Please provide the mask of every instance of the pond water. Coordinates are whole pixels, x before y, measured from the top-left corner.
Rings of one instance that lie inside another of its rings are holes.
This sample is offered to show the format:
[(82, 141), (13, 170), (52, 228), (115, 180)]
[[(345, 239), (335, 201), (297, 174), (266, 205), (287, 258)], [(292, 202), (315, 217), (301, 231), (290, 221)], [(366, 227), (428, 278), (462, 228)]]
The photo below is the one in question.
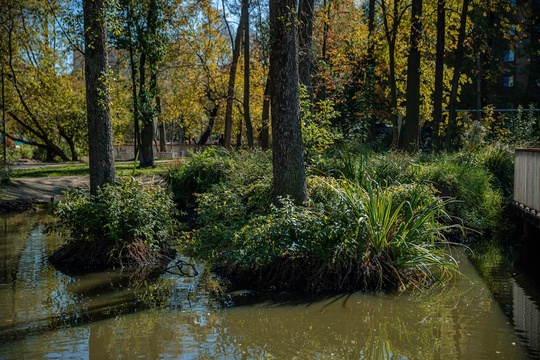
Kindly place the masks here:
[(80, 276), (68, 276), (57, 271), (48, 264), (46, 258), (62, 242), (55, 235), (44, 236), (45, 223), (50, 220), (46, 213), (38, 212), (0, 217), (0, 359), (108, 359), (129, 358), (162, 359), (409, 359), (526, 359), (539, 356), (539, 310), (534, 297), (523, 283), (523, 279), (506, 277), (502, 286), (509, 294), (501, 296), (508, 302), (500, 305), (462, 251), (458, 252), (461, 273), (450, 284), (427, 291), (396, 294), (376, 294), (358, 293), (315, 298), (303, 298), (289, 294), (276, 294), (262, 298), (246, 292), (233, 294), (225, 304), (213, 301), (201, 275), (189, 277), (176, 273), (112, 271)]

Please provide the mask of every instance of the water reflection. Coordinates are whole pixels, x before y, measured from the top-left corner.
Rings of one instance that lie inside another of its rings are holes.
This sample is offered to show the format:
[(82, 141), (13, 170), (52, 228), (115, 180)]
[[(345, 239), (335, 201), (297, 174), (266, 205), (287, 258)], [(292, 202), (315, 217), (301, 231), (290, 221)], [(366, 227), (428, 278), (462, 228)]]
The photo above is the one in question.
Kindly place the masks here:
[(257, 359), (261, 358), (292, 359), (527, 359), (528, 355), (525, 347), (487, 288), (463, 254), (459, 255), (462, 275), (447, 286), (422, 293), (386, 294), (371, 294), (359, 293), (313, 299), (299, 298), (291, 294), (262, 298), (246, 293), (240, 293), (230, 301), (236, 306), (221, 307), (210, 298), (199, 277), (191, 278), (168, 274), (155, 274), (134, 286), (129, 272), (115, 271), (76, 277), (64, 276), (45, 263), (46, 256), (59, 244), (59, 239), (44, 236), (42, 230), (46, 215), (31, 214), (26, 223), (16, 216), (2, 219), (5, 231), (0, 241), (0, 343), (0, 358), (60, 358), (114, 359), (118, 358), (177, 359)]

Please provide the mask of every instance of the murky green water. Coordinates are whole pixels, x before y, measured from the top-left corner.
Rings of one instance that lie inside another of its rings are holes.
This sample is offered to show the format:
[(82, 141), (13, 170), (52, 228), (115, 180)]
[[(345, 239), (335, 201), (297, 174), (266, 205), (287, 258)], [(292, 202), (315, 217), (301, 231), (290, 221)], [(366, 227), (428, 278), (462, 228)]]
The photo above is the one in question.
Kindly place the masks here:
[(69, 359), (107, 359), (130, 358), (157, 359), (259, 359), (263, 358), (292, 359), (526, 359), (532, 356), (538, 343), (538, 307), (517, 280), (507, 279), (513, 292), (511, 303), (501, 307), (464, 255), (460, 255), (461, 276), (447, 286), (424, 292), (387, 295), (358, 293), (317, 299), (304, 299), (282, 294), (263, 299), (240, 293), (226, 307), (212, 300), (199, 277), (187, 277), (169, 273), (153, 273), (144, 280), (146, 274), (117, 271), (74, 277), (61, 274), (47, 264), (46, 258), (61, 242), (56, 237), (43, 235), (45, 214), (38, 212), (0, 218), (0, 359), (32, 359), (36, 358)]

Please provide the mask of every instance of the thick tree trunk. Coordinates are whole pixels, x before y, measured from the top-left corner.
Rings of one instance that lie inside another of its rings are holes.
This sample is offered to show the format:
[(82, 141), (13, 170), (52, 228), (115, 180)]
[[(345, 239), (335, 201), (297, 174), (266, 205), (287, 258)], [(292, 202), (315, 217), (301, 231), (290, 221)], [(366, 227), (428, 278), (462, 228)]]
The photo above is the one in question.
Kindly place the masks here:
[(301, 204), (306, 200), (307, 194), (302, 142), (299, 116), (300, 112), (298, 65), (298, 54), (296, 26), (296, 0), (270, 0), (270, 38), (272, 39), (270, 53), (270, 74), (272, 86), (272, 104), (271, 108), (272, 120), (273, 155), (273, 185), (275, 200), (279, 205), (279, 198), (289, 196), (297, 204)]
[(85, 71), (89, 153), (90, 187), (91, 194), (96, 194), (99, 187), (114, 180), (116, 176), (114, 160), (113, 134), (109, 100), (109, 90), (107, 84), (107, 31), (105, 21), (105, 5), (103, 0), (84, 0), (83, 4), (85, 36)]
[(411, 20), (410, 47), (408, 59), (407, 72), (406, 103), (406, 117), (401, 132), (400, 147), (410, 152), (418, 151), (419, 145), (420, 101), (420, 63), (421, 57), (419, 45), (421, 40), (422, 28), (421, 18), (422, 14), (422, 0), (413, 0), (412, 5)]
[(433, 143), (435, 147), (439, 147), (439, 139), (438, 135), (440, 126), (442, 123), (443, 97), (444, 85), (443, 83), (444, 79), (444, 64), (445, 52), (446, 8), (445, 10), (446, 0), (438, 0), (437, 13), (437, 32), (436, 55), (436, 59), (435, 78), (433, 100), (433, 111), (432, 115), (433, 121)]

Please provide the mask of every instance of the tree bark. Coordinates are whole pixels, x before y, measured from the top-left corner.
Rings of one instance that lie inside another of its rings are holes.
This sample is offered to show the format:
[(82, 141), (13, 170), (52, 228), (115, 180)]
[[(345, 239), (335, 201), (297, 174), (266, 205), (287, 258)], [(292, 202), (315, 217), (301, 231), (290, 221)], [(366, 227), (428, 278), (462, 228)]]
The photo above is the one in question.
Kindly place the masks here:
[(262, 118), (261, 120), (262, 126), (260, 135), (261, 147), (264, 151), (270, 148), (269, 140), (270, 120), (271, 93), (271, 89), (270, 74), (267, 77), (264, 94), (262, 114)]
[(406, 115), (401, 133), (400, 147), (405, 150), (411, 152), (417, 151), (419, 147), (420, 100), (420, 64), (421, 56), (419, 47), (421, 38), (422, 30), (421, 15), (422, 17), (422, 0), (412, 0), (411, 19), (410, 42), (410, 48), (408, 57), (407, 72), (406, 103)]
[(436, 61), (435, 76), (433, 100), (433, 111), (432, 115), (433, 121), (433, 135), (432, 140), (435, 147), (439, 147), (439, 141), (438, 136), (440, 125), (442, 123), (443, 97), (444, 85), (443, 87), (444, 75), (445, 41), (446, 33), (445, 34), (446, 18), (446, 0), (438, 0), (437, 11), (437, 26)]
[(235, 92), (235, 85), (237, 68), (238, 60), (240, 55), (240, 51), (242, 36), (242, 30), (244, 21), (243, 17), (244, 13), (243, 11), (240, 20), (235, 38), (234, 44), (232, 61), (230, 65), (228, 86), (227, 91), (227, 95), (225, 115), (225, 122), (224, 137), (223, 146), (228, 149), (231, 145), (232, 129), (232, 120), (233, 107)]
[(313, 90), (311, 84), (312, 49), (313, 26), (314, 8), (314, 0), (300, 0), (298, 20), (299, 18), (299, 28), (298, 32), (299, 42), (299, 79), (301, 85), (305, 86), (310, 100), (310, 104), (313, 104)]
[(279, 198), (289, 196), (297, 204), (302, 204), (306, 199), (307, 195), (300, 122), (299, 116), (300, 112), (298, 63), (298, 44), (295, 8), (296, 10), (296, 0), (270, 0), (270, 38), (272, 39), (270, 51), (270, 74), (272, 86), (272, 104), (271, 108), (272, 122), (273, 154), (273, 184), (274, 196), (276, 204), (280, 203)]
[(244, 97), (243, 101), (244, 119), (246, 127), (246, 134), (248, 146), (249, 148), (253, 148), (254, 142), (253, 128), (250, 115), (250, 40), (249, 17), (249, 0), (242, 0), (242, 7), (244, 22)]
[(99, 187), (114, 180), (116, 176), (114, 158), (112, 121), (110, 110), (110, 97), (107, 82), (107, 37), (105, 5), (103, 0), (84, 0), (83, 4), (85, 36), (85, 72), (89, 152), (90, 186), (90, 192), (95, 196)]
[(376, 136), (376, 120), (373, 114), (375, 95), (374, 84), (375, 86), (375, 8), (375, 0), (369, 0), (368, 19), (368, 52), (367, 57), (366, 80), (366, 99), (367, 97), (366, 106), (367, 107), (369, 126), (368, 141), (374, 141)]
[(458, 146), (457, 125), (456, 121), (457, 117), (456, 111), (458, 89), (459, 85), (459, 78), (461, 74), (461, 70), (464, 54), (464, 44), (466, 33), (466, 26), (468, 14), (469, 0), (463, 0), (463, 6), (460, 18), (460, 26), (456, 51), (456, 56), (454, 66), (454, 71), (451, 84), (451, 89), (449, 105), (449, 116), (448, 125), (446, 133), (446, 143), (447, 149), (454, 149)]

